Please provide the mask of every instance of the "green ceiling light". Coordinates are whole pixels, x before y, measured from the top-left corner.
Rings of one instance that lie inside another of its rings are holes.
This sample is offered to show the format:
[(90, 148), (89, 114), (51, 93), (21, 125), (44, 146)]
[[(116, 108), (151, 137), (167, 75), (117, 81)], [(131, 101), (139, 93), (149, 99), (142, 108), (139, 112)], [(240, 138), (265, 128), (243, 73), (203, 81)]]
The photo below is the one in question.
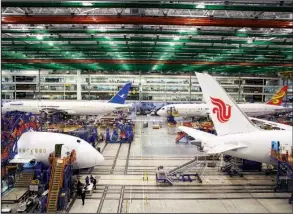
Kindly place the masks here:
[(39, 40), (43, 40), (43, 35), (38, 34), (37, 36), (36, 34), (36, 38)]
[(94, 4), (90, 2), (82, 2), (82, 5), (85, 6), (92, 6)]
[(100, 26), (99, 31), (104, 32), (107, 30), (103, 27), (101, 27)]
[(237, 31), (241, 32), (246, 32), (246, 28), (242, 28)]
[(170, 46), (174, 46), (175, 44), (174, 43), (170, 43)]
[(48, 46), (53, 46), (54, 45), (53, 42), (50, 41), (48, 44), (50, 45)]
[(202, 9), (206, 8), (205, 7), (205, 3), (200, 3), (198, 4), (197, 4), (195, 8)]
[(180, 39), (180, 37), (178, 36), (176, 36), (172, 39), (176, 41)]

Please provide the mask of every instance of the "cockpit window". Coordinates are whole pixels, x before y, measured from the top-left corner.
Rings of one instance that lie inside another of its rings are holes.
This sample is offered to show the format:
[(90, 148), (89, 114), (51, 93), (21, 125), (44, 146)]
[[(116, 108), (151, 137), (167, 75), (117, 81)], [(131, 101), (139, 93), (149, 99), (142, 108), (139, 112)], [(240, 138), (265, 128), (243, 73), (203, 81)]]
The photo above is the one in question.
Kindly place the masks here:
[(162, 110), (165, 110), (165, 108), (162, 108)]
[(82, 141), (78, 140), (76, 141), (79, 143)]

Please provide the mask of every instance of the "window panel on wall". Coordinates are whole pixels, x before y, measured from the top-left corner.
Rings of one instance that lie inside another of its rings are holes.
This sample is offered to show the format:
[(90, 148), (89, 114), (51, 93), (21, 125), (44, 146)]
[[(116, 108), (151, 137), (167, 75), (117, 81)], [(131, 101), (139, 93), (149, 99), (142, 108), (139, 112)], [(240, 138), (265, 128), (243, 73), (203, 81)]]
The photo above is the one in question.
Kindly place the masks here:
[(2, 76), (1, 81), (3, 83), (5, 83), (10, 82), (10, 83), (14, 82), (14, 78), (11, 76)]
[(96, 94), (90, 94), (89, 96), (88, 92), (82, 92), (82, 100), (99, 100), (99, 96)]
[(275, 87), (277, 86), (270, 86), (272, 87), (265, 86), (264, 89), (264, 93), (269, 93), (273, 94), (274, 93), (278, 90), (281, 88), (279, 86)]
[(278, 86), (279, 84), (279, 80), (278, 79), (276, 80), (263, 80), (266, 82), (263, 84), (267, 85), (272, 86)]
[(243, 93), (264, 93), (262, 92), (263, 88), (261, 87), (252, 87), (244, 86), (243, 89)]
[(24, 83), (36, 83), (36, 76), (15, 76), (15, 82)]
[(13, 92), (4, 92), (2, 91), (1, 95), (1, 99), (6, 100), (14, 99), (14, 97), (15, 93)]
[(245, 95), (245, 98), (246, 102), (252, 102), (250, 103), (257, 102), (262, 102), (262, 95)]
[(1, 90), (13, 90), (14, 92), (15, 88), (15, 85), (6, 84), (8, 85), (4, 84), (1, 84)]
[(69, 84), (67, 83), (63, 86), (65, 86), (65, 91), (76, 91), (77, 89), (77, 85), (75, 84)]
[(191, 88), (191, 92), (201, 92), (202, 91), (200, 86), (192, 86)]
[(36, 89), (36, 84), (17, 84), (16, 86), (16, 90), (30, 90), (35, 91)]
[(94, 76), (92, 77), (91, 78), (91, 83), (107, 83), (108, 82), (106, 77), (98, 77)]
[(75, 76), (65, 76), (65, 83), (70, 83), (75, 84), (77, 81), (77, 77)]
[(52, 76), (50, 77), (51, 76), (46, 76), (42, 77), (41, 75), (41, 83), (64, 83), (64, 77), (58, 77)]
[(259, 86), (263, 85), (263, 79), (244, 79), (243, 82), (243, 84), (248, 85), (261, 85)]
[(16, 92), (16, 99), (34, 99), (36, 95), (35, 93), (31, 92)]

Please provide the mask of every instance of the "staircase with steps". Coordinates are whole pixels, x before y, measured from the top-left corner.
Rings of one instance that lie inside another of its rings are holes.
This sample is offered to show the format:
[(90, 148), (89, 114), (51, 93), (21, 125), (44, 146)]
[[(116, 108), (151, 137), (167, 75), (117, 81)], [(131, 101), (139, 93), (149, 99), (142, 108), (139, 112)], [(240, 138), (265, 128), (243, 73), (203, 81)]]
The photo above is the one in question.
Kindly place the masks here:
[(50, 179), (49, 191), (47, 203), (47, 213), (56, 213), (57, 209), (57, 205), (59, 193), (59, 191), (62, 186), (63, 182), (63, 177), (64, 169), (65, 163), (64, 165), (65, 160), (59, 159), (55, 159), (52, 168), (52, 173)]
[(14, 185), (14, 187), (23, 187), (28, 188), (33, 178), (34, 174), (34, 172), (24, 172), (20, 173), (20, 174)]
[(181, 173), (195, 166), (203, 164), (204, 162), (197, 161), (199, 160), (195, 158), (195, 159), (192, 160), (170, 171), (169, 171), (168, 175), (174, 175), (178, 173)]

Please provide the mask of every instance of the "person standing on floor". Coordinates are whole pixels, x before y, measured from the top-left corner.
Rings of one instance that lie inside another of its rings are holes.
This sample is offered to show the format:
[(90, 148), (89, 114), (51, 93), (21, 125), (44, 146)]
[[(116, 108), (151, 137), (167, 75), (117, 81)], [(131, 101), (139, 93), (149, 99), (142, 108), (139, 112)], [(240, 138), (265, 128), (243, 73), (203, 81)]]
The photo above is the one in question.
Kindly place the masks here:
[(93, 189), (96, 190), (96, 180), (97, 179), (93, 178)]
[(87, 187), (89, 184), (89, 179), (88, 175), (85, 179), (86, 185)]
[(81, 196), (82, 200), (82, 205), (84, 205), (86, 193), (85, 188), (84, 189), (83, 187)]
[(77, 189), (77, 195), (80, 196), (81, 196), (82, 192), (82, 184), (78, 178)]

